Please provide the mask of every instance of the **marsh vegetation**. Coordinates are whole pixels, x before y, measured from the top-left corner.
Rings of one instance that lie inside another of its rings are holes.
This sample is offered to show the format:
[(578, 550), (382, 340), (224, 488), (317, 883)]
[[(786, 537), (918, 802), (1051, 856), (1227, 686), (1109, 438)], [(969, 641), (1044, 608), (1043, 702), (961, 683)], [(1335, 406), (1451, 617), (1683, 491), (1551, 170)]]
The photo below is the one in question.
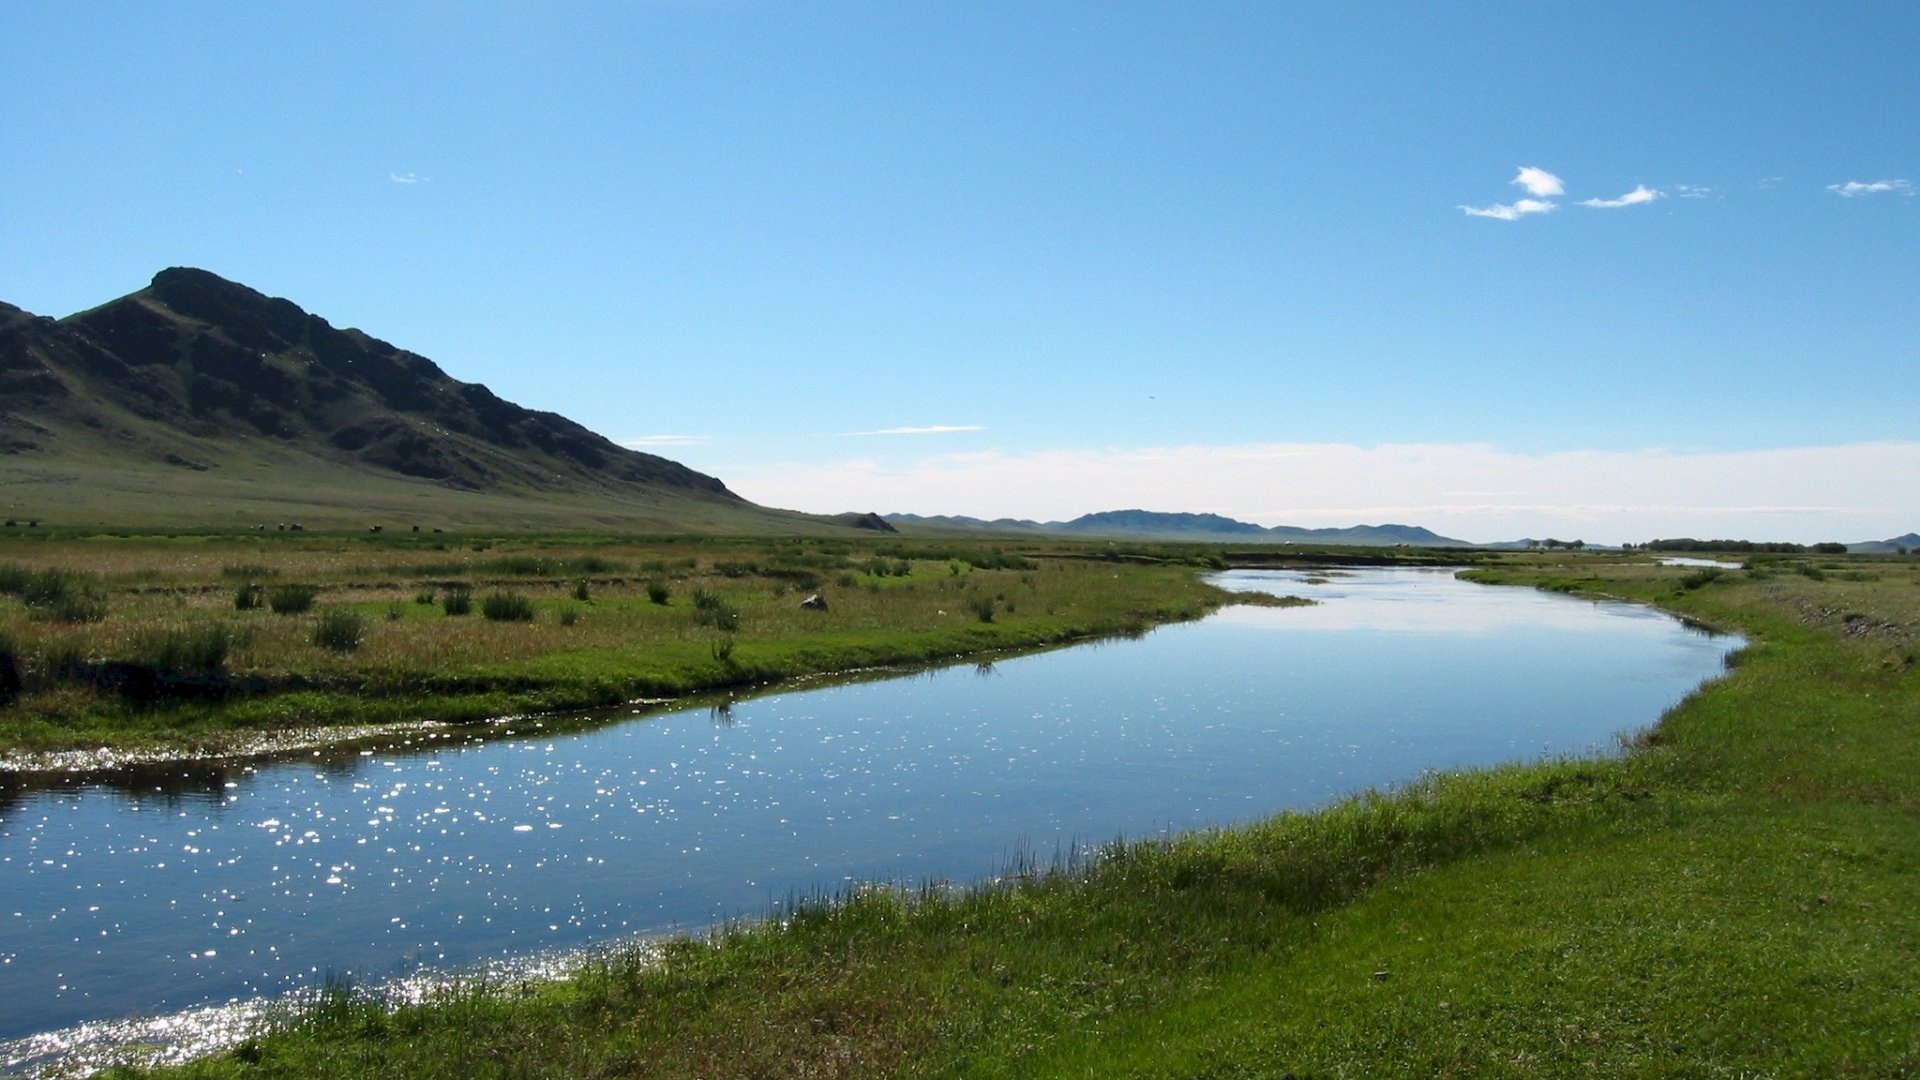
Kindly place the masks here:
[[(1197, 580), (1194, 551), (1135, 552), (1126, 562), (1068, 544), (1036, 558), (991, 546), (819, 541), (654, 541), (324, 536), (308, 533), (278, 536), (8, 537), (0, 548), (0, 635), (14, 703), (0, 715), (0, 743), (15, 752), (104, 746), (201, 748), (243, 744), (249, 732), (399, 719), (467, 721), (514, 713), (579, 709), (863, 667), (928, 662), (976, 652), (1050, 644), (1196, 617), (1235, 599)], [(831, 600), (828, 611), (800, 606), (816, 592)], [(184, 651), (172, 642), (217, 642), (223, 647)]]

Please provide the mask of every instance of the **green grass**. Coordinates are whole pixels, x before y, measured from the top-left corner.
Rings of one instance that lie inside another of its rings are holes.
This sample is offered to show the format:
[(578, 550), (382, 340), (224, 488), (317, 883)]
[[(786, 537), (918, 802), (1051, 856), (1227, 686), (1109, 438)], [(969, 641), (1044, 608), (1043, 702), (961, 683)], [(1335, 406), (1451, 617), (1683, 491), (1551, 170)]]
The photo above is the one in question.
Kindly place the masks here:
[(1744, 629), (1754, 640), (1729, 676), (1694, 695), (1618, 760), (1548, 762), (1451, 775), (1234, 830), (1071, 854), (1056, 868), (1016, 866), (1005, 880), (968, 891), (868, 889), (784, 903), (775, 918), (598, 964), (566, 982), (453, 987), (439, 1001), (392, 1011), (341, 993), (303, 1019), (185, 1071), (194, 1076), (951, 1076), (955, 1077), (1920, 1076), (1920, 681), (1914, 655), (1920, 587), (1905, 566), (1870, 582), (1732, 573), (1690, 586), (1677, 571), (1598, 554), (1509, 559), (1483, 576), (1609, 596), (1657, 599), (1704, 623)]
[[(18, 563), (0, 564), (0, 634), (12, 639), (21, 686), (12, 705), (0, 712), (0, 747), (16, 752), (96, 748), (215, 751), (293, 727), (431, 720), (463, 722), (511, 713), (577, 710), (718, 689), (742, 689), (801, 676), (951, 660), (958, 655), (1045, 646), (1200, 616), (1236, 598), (1206, 585), (1187, 567), (1169, 562), (1112, 564), (1083, 559), (1071, 544), (1036, 559), (984, 547), (960, 561), (951, 542), (921, 560), (907, 541), (884, 540), (888, 556), (842, 541), (469, 537), (135, 536), (11, 540)], [(236, 634), (219, 685), (145, 680), (137, 697), (75, 674), (140, 660), (132, 644), (156, 632), (223, 626)], [(38, 618), (38, 608), (4, 594), (9, 581), (20, 591), (45, 578), (97, 597), (111, 612), (88, 624)], [(799, 604), (815, 588), (831, 594), (828, 611), (805, 610)], [(823, 585), (826, 575), (845, 572), (874, 587)], [(884, 567), (884, 578), (855, 568)]]

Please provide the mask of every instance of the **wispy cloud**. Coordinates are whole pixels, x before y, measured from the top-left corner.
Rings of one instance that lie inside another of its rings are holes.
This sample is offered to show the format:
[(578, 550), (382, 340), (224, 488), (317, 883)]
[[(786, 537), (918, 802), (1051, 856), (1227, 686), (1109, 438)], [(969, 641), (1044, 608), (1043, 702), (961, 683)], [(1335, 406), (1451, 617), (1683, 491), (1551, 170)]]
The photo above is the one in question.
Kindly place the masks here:
[(1914, 184), (1908, 179), (1894, 179), (1869, 182), (1851, 181), (1841, 184), (1828, 184), (1827, 189), (1843, 197), (1851, 198), (1865, 195), (1891, 193), (1912, 196), (1915, 192)]
[(1676, 194), (1682, 198), (1709, 198), (1714, 191), (1711, 187), (1683, 184), (1676, 184)]
[(391, 182), (404, 185), (411, 185), (430, 182), (430, 178), (421, 176), (411, 172), (405, 173), (390, 173), (389, 178)]
[(1538, 167), (1520, 167), (1517, 175), (1510, 183), (1523, 187), (1533, 196), (1543, 198), (1562, 195), (1565, 190), (1563, 182), (1558, 176)]
[(1551, 212), (1558, 205), (1549, 199), (1564, 193), (1564, 183), (1558, 176), (1537, 167), (1520, 167), (1516, 176), (1510, 183), (1524, 188), (1535, 198), (1523, 198), (1510, 203), (1478, 207), (1463, 205), (1457, 207), (1468, 215), (1506, 221), (1514, 221), (1526, 216)]
[(1663, 192), (1638, 184), (1634, 190), (1616, 199), (1606, 199), (1592, 198), (1580, 201), (1579, 205), (1596, 208), (1619, 208), (1650, 203), (1664, 196)]
[(844, 437), (935, 435), (984, 431), (984, 425), (931, 425), (927, 426), (907, 426), (875, 430), (842, 433)]
[(1423, 525), (1444, 534), (1482, 542), (1548, 535), (1610, 544), (1683, 535), (1800, 541), (1856, 541), (1900, 535), (1916, 527), (1914, 507), (1920, 507), (1920, 440), (1730, 452), (1700, 452), (1660, 449), (1523, 454), (1481, 444), (1256, 444), (933, 454), (905, 461), (849, 460), (742, 468), (727, 472), (729, 486), (759, 503), (823, 512), (870, 506), (884, 511), (1061, 520), (1089, 512), (1135, 506), (1168, 511), (1213, 512), (1266, 525), (1338, 526), (1388, 521)]
[(1557, 204), (1550, 201), (1527, 199), (1522, 199), (1510, 204), (1500, 204), (1479, 208), (1463, 205), (1458, 207), (1468, 215), (1506, 221), (1512, 221), (1528, 215), (1547, 213), (1555, 209)]
[(619, 445), (632, 449), (641, 449), (653, 447), (705, 445), (713, 441), (712, 437), (704, 435), (656, 434), (619, 441)]

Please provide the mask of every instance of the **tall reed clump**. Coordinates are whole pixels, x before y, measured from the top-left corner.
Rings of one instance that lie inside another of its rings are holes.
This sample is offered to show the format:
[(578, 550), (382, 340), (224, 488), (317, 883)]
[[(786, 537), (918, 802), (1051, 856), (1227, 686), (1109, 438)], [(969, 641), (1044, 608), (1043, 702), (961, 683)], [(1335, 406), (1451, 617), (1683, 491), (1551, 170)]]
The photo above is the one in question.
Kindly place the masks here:
[(337, 652), (352, 652), (360, 646), (364, 638), (367, 620), (357, 612), (342, 607), (323, 612), (316, 621), (311, 638), (313, 644)]
[(704, 588), (699, 588), (694, 592), (693, 603), (696, 610), (695, 617), (698, 623), (729, 632), (738, 628), (740, 621), (740, 613), (716, 593)]
[(18, 594), (33, 620), (72, 623), (88, 623), (102, 621), (107, 615), (106, 600), (95, 583), (86, 576), (59, 569), (31, 570), (17, 566), (0, 567), (0, 593)]
[(490, 594), (482, 601), (482, 614), (488, 621), (512, 621), (529, 622), (534, 619), (534, 607), (531, 599), (519, 594), (503, 591)]
[(138, 655), (141, 662), (163, 675), (207, 678), (222, 675), (231, 651), (237, 642), (234, 629), (224, 622), (202, 625), (167, 629), (145, 639), (139, 646)]
[(671, 593), (669, 587), (662, 581), (655, 580), (647, 582), (646, 593), (651, 603), (663, 606), (669, 604)]
[(470, 590), (464, 586), (450, 587), (441, 598), (441, 605), (445, 615), (455, 617), (468, 615), (472, 609), (472, 598)]
[(318, 586), (299, 584), (278, 585), (267, 593), (267, 602), (270, 609), (276, 614), (297, 614), (306, 612), (311, 609), (319, 591)]
[(235, 609), (242, 611), (257, 610), (265, 604), (265, 591), (262, 585), (254, 583), (245, 583), (235, 587), (233, 602)]

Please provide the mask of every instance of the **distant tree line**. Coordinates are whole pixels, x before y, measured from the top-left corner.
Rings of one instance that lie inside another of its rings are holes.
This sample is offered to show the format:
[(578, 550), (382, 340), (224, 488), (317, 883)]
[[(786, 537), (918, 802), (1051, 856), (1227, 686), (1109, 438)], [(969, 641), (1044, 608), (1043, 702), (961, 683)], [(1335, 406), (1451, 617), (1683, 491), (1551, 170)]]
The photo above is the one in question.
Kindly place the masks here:
[(1848, 549), (1844, 543), (1830, 542), (1818, 543), (1811, 546), (1785, 542), (1761, 542), (1722, 539), (1702, 540), (1691, 538), (1654, 539), (1641, 546), (1649, 551), (1773, 553), (1790, 554), (1810, 553), (1825, 554), (1846, 554)]

